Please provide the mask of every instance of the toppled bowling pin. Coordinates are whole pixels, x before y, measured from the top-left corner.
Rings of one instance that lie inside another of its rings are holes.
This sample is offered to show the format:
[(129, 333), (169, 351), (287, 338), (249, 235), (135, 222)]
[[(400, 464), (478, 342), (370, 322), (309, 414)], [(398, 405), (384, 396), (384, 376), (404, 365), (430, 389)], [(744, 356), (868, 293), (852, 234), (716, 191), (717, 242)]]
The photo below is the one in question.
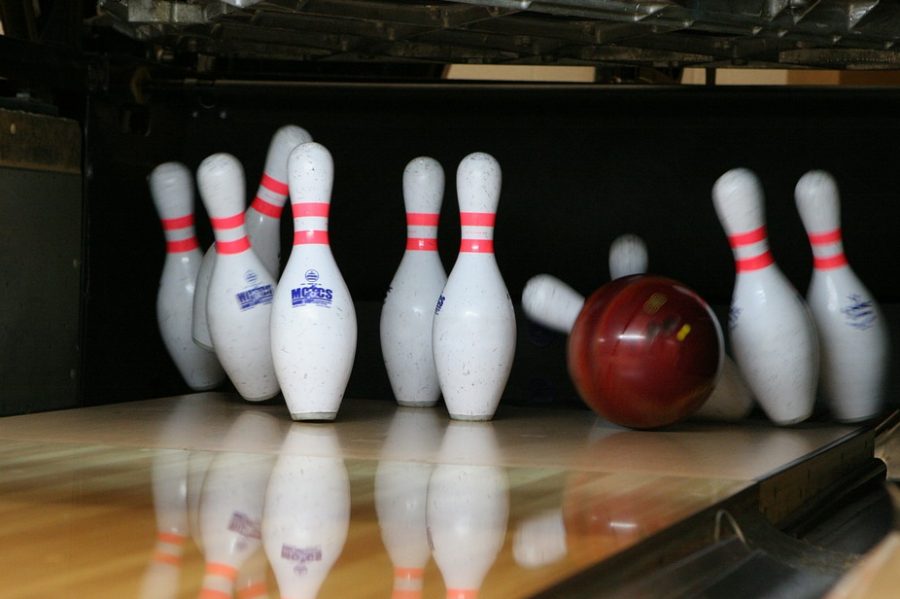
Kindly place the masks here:
[(279, 389), (272, 362), (270, 332), (270, 318), (275, 281), (252, 250), (244, 223), (244, 187), (243, 170), (237, 159), (227, 154), (215, 154), (204, 160), (198, 168), (197, 180), (203, 202), (210, 216), (216, 239), (217, 256), (210, 282), (207, 300), (207, 312), (209, 327), (218, 358), (238, 392), (248, 401), (261, 401), (275, 396)]
[(624, 234), (615, 239), (609, 249), (609, 267), (611, 279), (615, 279), (634, 274), (642, 274), (647, 271), (648, 255), (646, 244), (639, 236), (632, 234)]
[(769, 249), (764, 217), (764, 204), (761, 186), (755, 175), (747, 169), (734, 169), (719, 177), (713, 188), (713, 202), (720, 221), (728, 237), (735, 259), (736, 277), (729, 317), (731, 344), (737, 363), (754, 396), (770, 419), (778, 424), (787, 425), (803, 421), (811, 415), (814, 404), (819, 364), (817, 333), (810, 312), (802, 299), (777, 266)]
[(380, 324), (380, 339), (385, 365), (394, 395), (401, 406), (430, 406), (437, 403), (440, 393), (438, 377), (435, 367), (432, 340), (434, 308), (447, 280), (437, 249), (437, 231), (444, 188), (444, 174), (440, 164), (432, 158), (420, 157), (408, 163), (403, 176), (403, 189), (407, 223), (407, 241), (406, 250), (392, 281), (382, 309)]
[(159, 285), (156, 307), (159, 329), (166, 348), (186, 383), (195, 391), (212, 389), (223, 382), (225, 374), (215, 355), (194, 343), (191, 335), (195, 287), (202, 259), (194, 229), (193, 181), (189, 170), (181, 163), (169, 162), (157, 166), (147, 178), (155, 206), (161, 220), (166, 239), (166, 257)]
[(834, 417), (839, 420), (849, 422), (864, 420), (878, 415), (883, 408), (885, 384), (889, 357), (889, 341), (886, 322), (876, 301), (847, 262), (841, 238), (840, 206), (838, 188), (833, 178), (824, 171), (810, 171), (799, 180), (795, 189), (796, 203), (812, 247), (814, 269), (806, 298), (818, 328), (821, 357), (820, 381), (823, 394)]
[(289, 160), (289, 181), (294, 219), (294, 246), (276, 292), (271, 324), (272, 348), (276, 373), (292, 418), (296, 420), (333, 420), (337, 415), (353, 366), (357, 340), (357, 321), (352, 298), (331, 252), (328, 234), (328, 218), (333, 180), (333, 163), (331, 155), (323, 145), (311, 142), (298, 146), (291, 154)]
[[(287, 159), (291, 151), (299, 144), (312, 141), (310, 134), (304, 129), (295, 125), (287, 125), (278, 129), (271, 140), (257, 193), (245, 214), (245, 224), (253, 250), (274, 279), (278, 279), (281, 253), (280, 226), (281, 214), (288, 194), (287, 173)], [(193, 307), (193, 323), (192, 334), (196, 343), (202, 347), (212, 349), (212, 341), (209, 333), (206, 311), (206, 296), (216, 256), (214, 244), (204, 256), (197, 280), (197, 295)]]
[(490, 420), (498, 406), (512, 367), (516, 341), (516, 327), (514, 309), (494, 255), (494, 226), (501, 185), (501, 167), (491, 155), (473, 152), (462, 160), (457, 170), (457, 185), (462, 233), (460, 252), (435, 309), (433, 336), (434, 358), (442, 393), (451, 418), (462, 420)]

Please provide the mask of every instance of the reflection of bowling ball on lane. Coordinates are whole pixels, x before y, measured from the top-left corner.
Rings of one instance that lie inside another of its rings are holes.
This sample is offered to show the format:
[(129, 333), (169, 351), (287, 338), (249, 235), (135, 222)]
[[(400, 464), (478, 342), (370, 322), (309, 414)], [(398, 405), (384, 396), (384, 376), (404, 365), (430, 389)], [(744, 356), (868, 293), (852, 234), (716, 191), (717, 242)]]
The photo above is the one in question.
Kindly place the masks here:
[(722, 333), (714, 313), (702, 298), (684, 285), (672, 279), (650, 275), (635, 275), (615, 280), (601, 287), (588, 298), (575, 323), (568, 341), (568, 367), (575, 386), (583, 400), (601, 416), (614, 423), (634, 428), (656, 428), (680, 421), (699, 408), (712, 392), (720, 372), (723, 353)]

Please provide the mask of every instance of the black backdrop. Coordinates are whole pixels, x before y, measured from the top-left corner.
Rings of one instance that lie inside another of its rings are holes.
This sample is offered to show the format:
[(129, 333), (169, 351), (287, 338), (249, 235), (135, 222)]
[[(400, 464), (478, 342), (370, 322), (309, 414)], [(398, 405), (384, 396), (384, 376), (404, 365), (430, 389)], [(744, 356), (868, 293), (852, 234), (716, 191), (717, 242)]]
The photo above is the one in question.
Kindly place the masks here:
[[(459, 242), (454, 170), (462, 157), (473, 151), (488, 151), (500, 161), (504, 178), (496, 231), (496, 257), (517, 309), (524, 284), (532, 275), (548, 271), (587, 295), (608, 279), (607, 250), (613, 238), (628, 231), (643, 236), (650, 250), (650, 271), (679, 279), (701, 293), (721, 314), (728, 304), (734, 277), (730, 250), (711, 203), (710, 190), (715, 179), (730, 167), (751, 167), (763, 181), (772, 252), (789, 279), (804, 293), (811, 273), (811, 253), (792, 198), (795, 181), (809, 168), (827, 169), (837, 178), (842, 193), (845, 248), (852, 267), (885, 307), (898, 348), (900, 283), (894, 273), (900, 245), (895, 231), (900, 170), (894, 163), (893, 146), (900, 129), (900, 92), (886, 89), (545, 86), (451, 84), (415, 85), (304, 84), (263, 86), (234, 83), (191, 89), (159, 85), (143, 107), (106, 97), (92, 98), (86, 127), (87, 253), (82, 400), (87, 405), (162, 396), (189, 391), (168, 358), (155, 325), (155, 296), (164, 254), (163, 237), (144, 178), (157, 163), (176, 159), (194, 169), (207, 154), (223, 151), (237, 155), (245, 167), (249, 199), (255, 191), (271, 135), (283, 123), (300, 124), (333, 153), (336, 174), (330, 224), (332, 248), (358, 309), (359, 345), (347, 397), (391, 398), (380, 352), (377, 327), (381, 301), (404, 249), (405, 225), (401, 190), (402, 169), (411, 158), (428, 154), (443, 163), (447, 182), (440, 231), (440, 253), (449, 273)], [(565, 372), (565, 338), (532, 325), (518, 310), (519, 336), (516, 359), (504, 403), (580, 406)], [(197, 200), (198, 230), (204, 248), (212, 239), (204, 210)], [(290, 217), (283, 218), (283, 263), (290, 248)], [(890, 397), (897, 398), (895, 376)]]

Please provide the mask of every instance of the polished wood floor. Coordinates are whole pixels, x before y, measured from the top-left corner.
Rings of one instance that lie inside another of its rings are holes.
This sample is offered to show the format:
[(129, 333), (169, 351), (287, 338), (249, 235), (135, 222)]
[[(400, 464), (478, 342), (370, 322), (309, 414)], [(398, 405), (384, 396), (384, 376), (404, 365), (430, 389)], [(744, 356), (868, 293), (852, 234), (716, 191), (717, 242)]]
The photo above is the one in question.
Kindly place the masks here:
[(585, 411), (502, 408), (492, 423), (451, 423), (442, 409), (405, 409), (384, 401), (346, 400), (335, 424), (292, 424), (283, 405), (250, 405), (228, 394), (210, 393), (0, 419), (0, 597), (41, 597), (317, 597), (445, 597), (528, 597), (594, 564), (656, 539), (659, 533), (700, 513), (732, 502), (761, 511), (776, 523), (814, 492), (873, 454), (873, 434), (865, 428), (819, 424), (781, 429), (758, 421), (732, 425), (691, 423), (654, 433), (615, 428)]

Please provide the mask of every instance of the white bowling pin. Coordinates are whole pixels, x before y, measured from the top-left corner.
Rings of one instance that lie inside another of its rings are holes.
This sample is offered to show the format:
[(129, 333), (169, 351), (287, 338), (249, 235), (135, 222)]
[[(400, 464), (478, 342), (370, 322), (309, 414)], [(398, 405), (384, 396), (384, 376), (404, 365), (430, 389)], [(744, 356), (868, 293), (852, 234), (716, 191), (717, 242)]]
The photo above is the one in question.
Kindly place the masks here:
[(757, 177), (748, 169), (734, 169), (719, 177), (713, 188), (713, 201), (719, 219), (727, 235), (735, 257), (736, 277), (729, 315), (729, 328), (735, 360), (753, 394), (771, 420), (783, 425), (800, 422), (810, 417), (814, 404), (819, 361), (816, 329), (807, 306), (777, 266), (770, 252), (765, 224), (763, 191)]
[(157, 166), (147, 178), (155, 206), (161, 220), (166, 240), (166, 258), (159, 284), (156, 307), (159, 329), (166, 348), (188, 386), (197, 391), (212, 389), (223, 382), (225, 374), (215, 355), (193, 343), (191, 334), (195, 286), (202, 259), (194, 229), (193, 184), (191, 172), (181, 163), (169, 162)]
[(850, 422), (868, 419), (879, 414), (882, 409), (889, 354), (889, 339), (885, 320), (875, 299), (853, 271), (844, 254), (841, 233), (839, 193), (834, 179), (825, 171), (812, 171), (805, 174), (796, 185), (795, 196), (798, 209), (812, 246), (814, 269), (806, 298), (818, 327), (821, 357), (820, 383), (831, 412), (838, 420)]
[(288, 432), (270, 479), (267, 493), (263, 523), (263, 544), (280, 590), (280, 597), (287, 599), (314, 599), (343, 549), (349, 528), (350, 512), (350, 483), (334, 428), (328, 425), (294, 424)]
[(422, 596), (425, 569), (431, 555), (427, 537), (426, 509), (428, 484), (434, 465), (428, 461), (437, 451), (440, 443), (442, 423), (434, 410), (400, 408), (394, 414), (376, 471), (374, 481), (375, 506), (382, 540), (393, 564), (394, 578), (394, 598), (414, 599)]
[(197, 178), (201, 196), (212, 223), (216, 240), (217, 256), (209, 286), (207, 309), (209, 328), (218, 358), (238, 392), (250, 402), (268, 399), (276, 395), (279, 389), (272, 362), (270, 334), (270, 318), (275, 281), (251, 248), (244, 224), (244, 185), (243, 170), (237, 159), (227, 154), (215, 154), (205, 159), (198, 168)]
[(611, 279), (615, 279), (634, 274), (642, 274), (647, 271), (648, 255), (646, 244), (639, 236), (631, 234), (625, 234), (616, 238), (610, 246), (608, 261)]
[(267, 443), (281, 434), (278, 420), (266, 413), (249, 411), (241, 414), (235, 421), (223, 441), (226, 450), (216, 454), (205, 477), (199, 505), (199, 523), (206, 566), (202, 587), (204, 592), (228, 594), (223, 596), (231, 596), (241, 567), (261, 546), (261, 530), (266, 488), (276, 458), (268, 454), (247, 453), (247, 449), (255, 449), (259, 443)]
[(443, 577), (448, 598), (475, 599), (504, 542), (509, 512), (508, 482), (504, 468), (497, 464), (497, 444), (492, 425), (485, 422), (450, 422), (445, 433), (438, 460), (428, 485), (427, 523), (433, 556)]
[[(583, 307), (585, 298), (559, 279), (547, 274), (539, 274), (528, 280), (522, 294), (522, 309), (530, 319), (550, 329), (568, 335)], [(741, 378), (739, 371), (731, 360), (725, 355), (722, 372), (716, 386), (708, 399), (691, 417), (703, 419), (731, 421), (740, 420), (749, 414), (753, 406), (752, 396)]]
[(352, 299), (330, 249), (328, 234), (328, 219), (333, 179), (333, 160), (328, 150), (319, 144), (312, 142), (298, 146), (291, 154), (289, 160), (289, 181), (294, 217), (294, 246), (276, 292), (271, 325), (272, 345), (275, 368), (291, 417), (295, 420), (333, 420), (338, 412), (352, 368), (356, 350), (357, 332), (356, 314)]
[[(257, 194), (245, 212), (245, 225), (253, 249), (273, 278), (277, 280), (280, 270), (281, 239), (280, 228), (281, 213), (288, 194), (287, 175), (287, 159), (293, 147), (313, 139), (306, 130), (296, 125), (287, 125), (278, 129), (271, 140)], [(208, 327), (206, 312), (206, 295), (216, 256), (214, 244), (203, 258), (197, 285), (197, 299), (194, 305), (194, 324), (192, 332), (195, 343), (210, 350), (213, 346)]]
[(437, 231), (444, 188), (444, 174), (441, 165), (432, 158), (420, 157), (408, 163), (403, 176), (403, 189), (407, 223), (407, 246), (398, 269), (393, 278), (383, 306), (380, 322), (380, 340), (385, 365), (396, 400), (401, 406), (430, 406), (437, 403), (440, 393), (432, 346), (432, 331), (435, 305), (447, 281), (447, 277), (437, 251)]
[(261, 545), (256, 552), (247, 559), (239, 572), (235, 585), (235, 599), (269, 599), (269, 591), (267, 578), (268, 562), (264, 550)]
[(516, 341), (516, 327), (514, 309), (494, 255), (494, 226), (502, 179), (500, 165), (491, 155), (473, 152), (462, 160), (457, 171), (457, 186), (462, 234), (460, 252), (435, 309), (433, 340), (435, 362), (442, 393), (451, 417), (460, 420), (488, 420), (493, 417), (501, 398), (513, 363)]

